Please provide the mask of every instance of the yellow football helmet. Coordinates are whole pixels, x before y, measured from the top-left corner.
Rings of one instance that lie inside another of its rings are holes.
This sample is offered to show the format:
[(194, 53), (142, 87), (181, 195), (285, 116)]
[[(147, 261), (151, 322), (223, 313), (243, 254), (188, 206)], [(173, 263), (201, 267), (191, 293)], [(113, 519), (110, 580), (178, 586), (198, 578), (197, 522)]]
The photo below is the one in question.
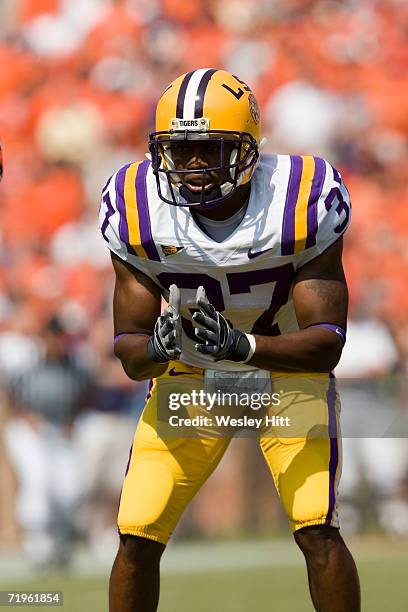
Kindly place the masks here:
[[(170, 204), (182, 206), (191, 206), (207, 208), (218, 205), (227, 199), (240, 186), (250, 181), (259, 158), (260, 118), (258, 103), (249, 86), (237, 77), (224, 70), (208, 69), (197, 69), (179, 77), (168, 86), (158, 101), (156, 115), (156, 131), (150, 134), (149, 145), (153, 169), (156, 176), (158, 193), (161, 199)], [(176, 167), (173, 156), (175, 147), (183, 143), (188, 146), (197, 140), (205, 141), (213, 147), (217, 146), (219, 153), (219, 163), (211, 167), (201, 168), (193, 170)], [(201, 189), (199, 193), (192, 193), (183, 183), (182, 176), (193, 172), (201, 181)], [(209, 192), (204, 187), (210, 172), (222, 172), (225, 180)]]

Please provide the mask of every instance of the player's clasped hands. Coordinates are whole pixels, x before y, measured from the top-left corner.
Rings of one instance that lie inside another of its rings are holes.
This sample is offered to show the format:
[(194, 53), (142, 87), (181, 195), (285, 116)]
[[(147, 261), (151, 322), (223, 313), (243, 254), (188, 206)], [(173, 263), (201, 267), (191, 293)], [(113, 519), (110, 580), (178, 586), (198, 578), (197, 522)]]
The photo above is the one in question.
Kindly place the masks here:
[[(230, 324), (215, 308), (208, 300), (204, 287), (200, 286), (197, 291), (196, 298), (197, 305), (199, 310), (192, 316), (195, 324), (195, 334), (199, 342), (194, 345), (197, 352), (211, 356), (216, 361), (227, 359), (239, 362), (247, 361), (253, 351), (247, 335), (233, 328)], [(174, 283), (169, 290), (169, 305), (157, 319), (153, 334), (148, 345), (149, 354), (154, 361), (164, 363), (170, 360), (174, 360), (180, 357), (182, 349), (182, 333), (180, 311), (180, 290)]]

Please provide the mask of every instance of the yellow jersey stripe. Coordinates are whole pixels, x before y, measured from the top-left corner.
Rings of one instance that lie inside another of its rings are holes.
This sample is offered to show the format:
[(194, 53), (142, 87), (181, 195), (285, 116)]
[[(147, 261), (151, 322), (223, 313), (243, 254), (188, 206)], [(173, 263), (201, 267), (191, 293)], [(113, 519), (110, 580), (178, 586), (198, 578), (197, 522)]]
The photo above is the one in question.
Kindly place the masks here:
[(136, 187), (136, 176), (138, 168), (141, 162), (137, 162), (130, 165), (126, 171), (124, 187), (124, 195), (126, 214), (129, 236), (129, 242), (132, 247), (138, 256), (145, 258), (149, 258), (141, 243), (139, 216), (137, 204)]
[(311, 191), (313, 178), (315, 173), (315, 161), (313, 156), (302, 156), (303, 165), (298, 197), (297, 199), (295, 211), (295, 254), (305, 249), (307, 236), (307, 215), (309, 199)]

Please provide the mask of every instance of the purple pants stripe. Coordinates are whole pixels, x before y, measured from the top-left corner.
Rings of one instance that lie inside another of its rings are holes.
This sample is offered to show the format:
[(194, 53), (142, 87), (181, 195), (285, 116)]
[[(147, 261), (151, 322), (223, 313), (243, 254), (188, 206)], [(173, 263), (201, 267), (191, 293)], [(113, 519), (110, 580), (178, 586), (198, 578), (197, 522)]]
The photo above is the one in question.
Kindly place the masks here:
[(310, 248), (316, 244), (316, 237), (318, 229), (318, 202), (322, 193), (326, 172), (326, 165), (323, 159), (315, 157), (315, 170), (308, 204), (307, 215), (307, 231), (306, 248)]
[(126, 209), (124, 197), (124, 187), (126, 172), (130, 164), (128, 164), (119, 170), (117, 174), (115, 183), (116, 193), (116, 202), (118, 210), (120, 215), (119, 226), (119, 235), (121, 240), (127, 244), (129, 244), (129, 235), (127, 219), (126, 214)]
[(336, 414), (335, 404), (337, 396), (334, 375), (330, 373), (329, 387), (327, 393), (327, 400), (329, 416), (329, 422), (328, 426), (330, 439), (330, 451), (329, 474), (329, 500), (328, 511), (325, 522), (326, 526), (330, 526), (332, 520), (336, 502), (336, 475), (339, 461), (338, 442), (338, 436)]
[(129, 470), (131, 459), (133, 447), (133, 443), (132, 442), (129, 453), (128, 460), (125, 471), (125, 476), (127, 475)]
[(153, 387), (154, 382), (152, 378), (151, 380), (150, 378), (148, 386), (148, 391), (145, 399), (146, 403), (147, 401), (151, 396), (151, 391)]
[(148, 205), (146, 178), (147, 173), (150, 162), (146, 160), (139, 164), (136, 176), (136, 197), (139, 216), (139, 224), (141, 243), (149, 259), (159, 261), (161, 260), (160, 256), (156, 248), (152, 235), (150, 217)]
[[(124, 477), (126, 477), (128, 473), (130, 465), (133, 447), (133, 442), (130, 448), (127, 464), (125, 469), (125, 473)], [(119, 512), (122, 494), (123, 488), (123, 484), (119, 495), (119, 496), (117, 508), (117, 512)], [(119, 530), (118, 528), (118, 532), (120, 533)]]
[(291, 167), (285, 204), (282, 229), (282, 242), (281, 251), (282, 255), (290, 255), (294, 253), (295, 239), (295, 210), (298, 197), (303, 166), (303, 161), (301, 156), (291, 156)]

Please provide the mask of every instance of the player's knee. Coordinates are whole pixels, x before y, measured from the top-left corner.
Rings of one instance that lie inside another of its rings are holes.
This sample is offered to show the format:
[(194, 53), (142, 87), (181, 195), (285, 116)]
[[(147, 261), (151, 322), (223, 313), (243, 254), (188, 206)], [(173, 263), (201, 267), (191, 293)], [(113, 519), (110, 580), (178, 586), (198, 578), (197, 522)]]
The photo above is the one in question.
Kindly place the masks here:
[(322, 568), (327, 567), (331, 556), (343, 542), (338, 529), (331, 527), (317, 525), (305, 527), (295, 532), (294, 537), (297, 544), (308, 562)]
[(134, 566), (146, 568), (153, 567), (159, 564), (162, 555), (165, 548), (164, 544), (145, 538), (137, 536), (122, 534), (120, 538), (119, 554), (127, 564), (130, 564)]

